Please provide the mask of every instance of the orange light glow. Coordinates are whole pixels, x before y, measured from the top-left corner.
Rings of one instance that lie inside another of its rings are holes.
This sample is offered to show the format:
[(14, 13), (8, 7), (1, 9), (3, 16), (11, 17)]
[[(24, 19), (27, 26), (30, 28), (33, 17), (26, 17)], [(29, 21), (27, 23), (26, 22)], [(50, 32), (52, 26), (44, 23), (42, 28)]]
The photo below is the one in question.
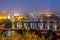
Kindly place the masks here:
[(52, 15), (51, 14), (50, 12), (46, 12), (46, 16), (48, 17)]
[(1, 19), (2, 19), (1, 15), (0, 18)]

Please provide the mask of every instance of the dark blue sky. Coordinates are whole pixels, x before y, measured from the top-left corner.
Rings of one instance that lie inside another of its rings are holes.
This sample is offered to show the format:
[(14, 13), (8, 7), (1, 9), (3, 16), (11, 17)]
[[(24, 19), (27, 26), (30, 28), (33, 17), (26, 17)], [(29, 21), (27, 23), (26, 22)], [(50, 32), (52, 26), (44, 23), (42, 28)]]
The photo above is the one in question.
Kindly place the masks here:
[(60, 10), (60, 0), (0, 0), (0, 11), (6, 11), (4, 10), (8, 11), (12, 11), (19, 10), (21, 12), (28, 13), (33, 12), (37, 12), (42, 11), (43, 13), (43, 11), (56, 10)]

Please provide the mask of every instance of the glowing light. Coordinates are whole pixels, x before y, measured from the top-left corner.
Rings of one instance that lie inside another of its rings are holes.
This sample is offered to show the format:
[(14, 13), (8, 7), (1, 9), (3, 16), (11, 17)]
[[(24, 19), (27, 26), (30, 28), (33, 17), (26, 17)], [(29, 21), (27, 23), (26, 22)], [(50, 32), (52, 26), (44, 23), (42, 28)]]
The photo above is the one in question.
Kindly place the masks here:
[(10, 14), (8, 14), (8, 19), (12, 19), (10, 17)]
[(3, 19), (6, 19), (6, 17), (3, 17)]
[(22, 19), (23, 17), (24, 16), (19, 16), (18, 19)]
[(4, 16), (0, 16), (1, 21), (2, 19), (6, 19), (8, 17)]
[(48, 14), (47, 16), (49, 17), (51, 15)]
[(14, 16), (10, 16), (13, 18), (14, 18)]
[(19, 12), (15, 12), (14, 15), (15, 16), (19, 16), (20, 15)]
[(50, 12), (46, 12), (46, 16), (48, 17), (52, 15), (51, 14)]
[(9, 15), (8, 18), (9, 19), (11, 19)]
[(1, 15), (0, 18), (1, 19), (2, 19)]
[(15, 14), (14, 15), (14, 16), (18, 16), (21, 15), (17, 13)]

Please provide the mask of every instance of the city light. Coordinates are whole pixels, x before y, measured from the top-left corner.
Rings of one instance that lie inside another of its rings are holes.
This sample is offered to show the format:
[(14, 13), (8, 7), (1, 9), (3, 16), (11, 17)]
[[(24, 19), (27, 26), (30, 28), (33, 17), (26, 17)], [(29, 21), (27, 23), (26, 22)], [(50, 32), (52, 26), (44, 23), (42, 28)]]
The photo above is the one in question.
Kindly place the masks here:
[(19, 13), (15, 13), (14, 16), (19, 16), (20, 14)]
[(0, 20), (4, 20), (8, 18), (5, 16), (0, 16)]
[(9, 13), (8, 15), (8, 19), (11, 19), (11, 17)]
[[(50, 12), (47, 12), (46, 14), (43, 15), (42, 13), (36, 14), (36, 13), (33, 13), (28, 15), (24, 15), (24, 14), (18, 14), (18, 13), (12, 15), (11, 14), (6, 14), (4, 13), (4, 15), (3, 14), (0, 14), (0, 20), (3, 20), (4, 21), (5, 20), (6, 21), (6, 19), (9, 19), (11, 23), (12, 26), (11, 29), (14, 29), (15, 30), (17, 28), (18, 31), (20, 29), (22, 30), (23, 29), (23, 30), (30, 30), (31, 28), (32, 30), (35, 29), (35, 30), (44, 30), (45, 31), (44, 29), (46, 29), (46, 30), (52, 30), (53, 31), (53, 27), (55, 31), (54, 32), (57, 30), (58, 30), (57, 28), (58, 28), (58, 25), (57, 24), (59, 24), (57, 21), (58, 21), (58, 19), (56, 20), (54, 18), (50, 20), (50, 18), (49, 17), (51, 17), (52, 18), (52, 14)], [(10, 30), (9, 31), (7, 31), (9, 33), (7, 34), (9, 37), (11, 34), (12, 33), (15, 34), (15, 31), (12, 31), (10, 34)], [(0, 25), (1, 27), (6, 27), (6, 25), (5, 24)], [(51, 21), (51, 20), (53, 20), (54, 22)], [(34, 19), (31, 21), (31, 19)], [(23, 20), (26, 20), (26, 21), (23, 21)], [(50, 21), (52, 22), (50, 23)], [(54, 17), (57, 18), (55, 17), (56, 15)], [(58, 16), (57, 16), (58, 17)], [(30, 17), (31, 17), (31, 18)], [(54, 20), (53, 19), (54, 19)], [(1, 21), (2, 22), (2, 21)], [(23, 22), (22, 22), (23, 21)], [(5, 22), (4, 22), (5, 23)], [(7, 29), (6, 29), (7, 30)], [(44, 33), (44, 32), (43, 33)]]
[(2, 19), (1, 15), (0, 18), (1, 19)]
[(60, 0), (0, 0), (0, 40), (60, 40)]
[(50, 12), (46, 12), (45, 16), (46, 15), (48, 17), (52, 16), (51, 15), (51, 13)]
[(14, 17), (15, 16), (11, 16), (12, 20)]

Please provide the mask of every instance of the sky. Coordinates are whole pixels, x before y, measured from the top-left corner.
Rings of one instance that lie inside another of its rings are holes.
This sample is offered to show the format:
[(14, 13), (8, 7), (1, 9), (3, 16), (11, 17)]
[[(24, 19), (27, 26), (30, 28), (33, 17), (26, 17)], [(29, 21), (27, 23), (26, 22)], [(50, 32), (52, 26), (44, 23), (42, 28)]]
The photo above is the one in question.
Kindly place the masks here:
[(43, 12), (51, 10), (60, 10), (60, 0), (0, 0), (0, 11), (9, 11), (7, 12), (14, 11), (19, 11), (25, 13), (38, 12)]

